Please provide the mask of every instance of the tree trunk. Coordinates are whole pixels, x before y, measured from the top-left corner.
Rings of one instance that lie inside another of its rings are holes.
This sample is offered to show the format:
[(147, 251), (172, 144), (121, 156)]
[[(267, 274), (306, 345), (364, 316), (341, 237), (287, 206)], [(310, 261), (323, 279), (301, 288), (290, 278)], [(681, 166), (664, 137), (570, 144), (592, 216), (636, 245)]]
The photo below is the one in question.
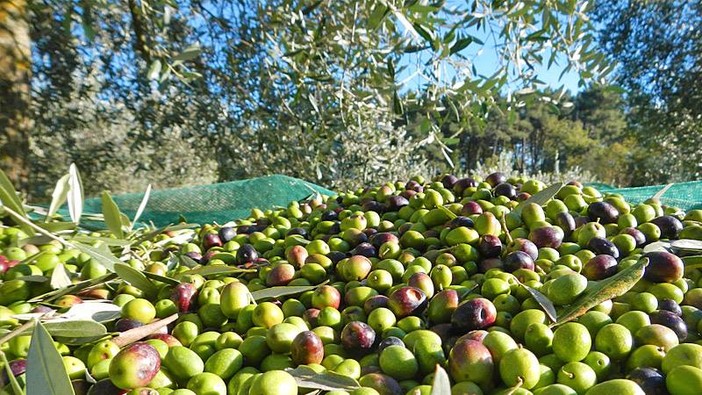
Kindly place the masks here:
[(28, 165), (29, 143), (29, 135), (32, 124), (30, 113), (30, 91), (31, 61), (29, 26), (27, 16), (26, 0), (0, 0), (0, 166), (18, 189), (27, 192), (29, 171)]

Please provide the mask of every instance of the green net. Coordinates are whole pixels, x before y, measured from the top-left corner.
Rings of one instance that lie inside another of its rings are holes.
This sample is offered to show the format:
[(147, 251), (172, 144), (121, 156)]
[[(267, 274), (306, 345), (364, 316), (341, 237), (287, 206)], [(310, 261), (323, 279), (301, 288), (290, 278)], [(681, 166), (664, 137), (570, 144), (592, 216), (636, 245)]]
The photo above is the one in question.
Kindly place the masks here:
[[(290, 202), (302, 200), (315, 193), (334, 195), (332, 191), (305, 181), (281, 175), (270, 176), (203, 186), (152, 191), (145, 209), (138, 222), (153, 223), (157, 226), (164, 226), (184, 220), (191, 223), (224, 223), (249, 216), (253, 208), (269, 209), (278, 206), (286, 207)], [(144, 197), (142, 192), (112, 196), (121, 211), (132, 219)], [(101, 213), (101, 198), (92, 198), (85, 201), (84, 209), (85, 213)]]
[[(677, 207), (686, 211), (694, 209), (702, 209), (702, 181), (693, 181), (673, 184), (660, 198), (662, 204)], [(650, 198), (663, 189), (666, 185), (645, 186), (641, 187), (621, 188), (617, 188), (604, 184), (589, 184), (603, 193), (616, 193), (621, 194), (629, 203), (640, 203)]]
[[(252, 208), (268, 209), (276, 207), (285, 207), (292, 201), (302, 200), (315, 193), (334, 196), (334, 192), (309, 182), (281, 175), (270, 176), (210, 185), (153, 191), (150, 196), (146, 208), (139, 221), (143, 223), (152, 223), (159, 227), (184, 220), (191, 223), (223, 223), (250, 216)], [(702, 181), (675, 184), (666, 191), (661, 198), (663, 204), (680, 208), (686, 210), (702, 208)], [(630, 203), (639, 203), (653, 196), (664, 187), (663, 185), (629, 188), (617, 188), (604, 184), (589, 184), (604, 193), (619, 193)], [(133, 218), (143, 198), (143, 192), (118, 195), (113, 197), (122, 212)], [(84, 208), (85, 213), (101, 213), (101, 200), (96, 198), (86, 200)]]

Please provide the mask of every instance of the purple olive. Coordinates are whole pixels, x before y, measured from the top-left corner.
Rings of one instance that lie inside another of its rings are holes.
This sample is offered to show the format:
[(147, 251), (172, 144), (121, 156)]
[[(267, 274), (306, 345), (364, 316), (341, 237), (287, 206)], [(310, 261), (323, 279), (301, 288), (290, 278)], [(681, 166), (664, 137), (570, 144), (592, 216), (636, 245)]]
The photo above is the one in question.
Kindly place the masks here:
[(359, 351), (371, 349), (376, 339), (376, 332), (367, 324), (360, 321), (352, 321), (345, 325), (341, 333), (341, 342), (344, 348), (351, 351)]
[(453, 313), (451, 318), (451, 322), (454, 328), (461, 333), (465, 333), (472, 330), (488, 328), (495, 323), (497, 312), (493, 303), (487, 298), (480, 298), (471, 299), (459, 305)]
[(604, 254), (609, 255), (615, 258), (619, 258), (620, 253), (618, 249), (615, 244), (608, 240), (604, 238), (600, 237), (594, 237), (590, 239), (586, 247), (596, 254)]
[(481, 236), (478, 242), (478, 250), (481, 256), (485, 258), (493, 258), (497, 257), (501, 254), (502, 250), (502, 243), (498, 236), (487, 234), (482, 236)]
[(680, 232), (683, 228), (682, 222), (678, 219), (672, 216), (665, 215), (653, 219), (650, 222), (658, 226), (661, 232), (661, 237), (668, 239), (673, 239), (677, 238)]
[(589, 205), (587, 210), (588, 216), (591, 221), (596, 221), (599, 219), (602, 224), (616, 223), (619, 216), (619, 212), (611, 203), (603, 202), (594, 202)]
[(508, 272), (513, 272), (516, 270), (521, 269), (534, 270), (535, 267), (533, 258), (525, 252), (521, 251), (515, 251), (506, 255), (503, 261), (503, 269)]

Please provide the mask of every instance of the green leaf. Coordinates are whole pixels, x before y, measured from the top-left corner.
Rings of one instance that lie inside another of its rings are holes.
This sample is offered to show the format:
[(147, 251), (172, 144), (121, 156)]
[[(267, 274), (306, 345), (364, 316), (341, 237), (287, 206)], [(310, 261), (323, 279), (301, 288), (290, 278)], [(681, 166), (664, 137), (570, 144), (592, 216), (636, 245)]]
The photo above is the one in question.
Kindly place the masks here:
[(393, 112), (397, 115), (402, 115), (404, 112), (404, 107), (402, 102), (398, 95), (397, 91), (396, 89), (393, 93)]
[(82, 182), (76, 165), (72, 163), (69, 168), (69, 190), (67, 196), (68, 205), (70, 217), (74, 223), (78, 224), (83, 210), (84, 193), (83, 192)]
[(172, 59), (175, 61), (185, 61), (197, 58), (201, 51), (200, 45), (195, 44), (188, 47), (181, 53), (177, 55)]
[(88, 244), (92, 244), (98, 242), (105, 245), (112, 246), (123, 247), (131, 244), (131, 241), (123, 239), (117, 239), (109, 237), (105, 237), (93, 236), (85, 234), (77, 234), (70, 239), (71, 241), (75, 241)]
[(63, 361), (61, 356), (54, 345), (53, 341), (46, 329), (41, 323), (37, 323), (34, 329), (27, 357), (26, 383), (27, 395), (66, 395), (75, 394), (67, 373), (64, 367)]
[(132, 221), (132, 226), (137, 223), (138, 219), (140, 218), (144, 211), (148, 202), (150, 195), (152, 187), (150, 183), (147, 187), (141, 202), (138, 208)]
[(457, 215), (445, 207), (441, 205), (436, 207), (447, 216), (450, 220), (457, 218)]
[(29, 300), (30, 303), (41, 302), (48, 302), (67, 294), (74, 294), (86, 288), (105, 283), (117, 277), (114, 273), (109, 273), (97, 278), (83, 281), (66, 288), (52, 291), (36, 296)]
[(211, 266), (205, 266), (197, 267), (193, 269), (186, 271), (180, 274), (180, 276), (186, 275), (198, 274), (204, 277), (214, 276), (219, 275), (227, 275), (236, 274), (251, 273), (256, 272), (256, 269), (244, 269), (236, 267), (223, 265), (215, 265)]
[(158, 292), (157, 288), (141, 271), (137, 270), (126, 264), (122, 263), (116, 263), (114, 266), (115, 273), (121, 278), (133, 286), (143, 291), (150, 296), (155, 296)]
[(36, 222), (35, 224), (39, 227), (49, 232), (54, 233), (71, 230), (73, 230), (76, 228), (76, 224), (72, 222)]
[(158, 77), (161, 71), (162, 66), (160, 60), (157, 59), (152, 62), (147, 74), (147, 78), (151, 80), (156, 80)]
[(293, 295), (316, 289), (318, 287), (324, 284), (323, 282), (322, 284), (309, 286), (281, 286), (271, 287), (264, 289), (259, 290), (252, 292), (252, 296), (255, 301), (260, 301), (265, 299), (276, 298), (283, 296)]
[(433, 45), (434, 37), (434, 32), (421, 24), (414, 22), (412, 25), (417, 33), (428, 42)]
[(192, 269), (199, 265), (197, 262), (188, 256), (184, 254), (179, 254), (178, 257), (179, 263), (183, 266), (185, 266)]
[(389, 12), (389, 8), (382, 4), (377, 4), (373, 10), (369, 18), (368, 23), (368, 28), (371, 30), (377, 28)]
[(56, 214), (58, 210), (66, 201), (69, 188), (69, 175), (67, 174), (60, 178), (57, 182), (53, 192), (52, 193), (52, 200), (47, 214), (46, 221), (48, 222), (51, 217)]
[(326, 391), (341, 390), (352, 391), (361, 387), (355, 379), (348, 376), (337, 373), (331, 371), (327, 371), (323, 373), (318, 373), (311, 368), (301, 365), (294, 369), (288, 368), (285, 370), (294, 377), (299, 387), (310, 389), (317, 389)]
[(537, 302), (543, 309), (549, 319), (553, 322), (557, 322), (557, 313), (555, 307), (551, 301), (543, 294), (537, 290), (524, 284), (520, 283), (523, 288), (529, 292), (529, 293)]
[(146, 271), (142, 273), (150, 280), (160, 282), (171, 285), (179, 285), (181, 282), (175, 279), (165, 276), (163, 276)]
[(561, 183), (556, 183), (533, 195), (529, 198), (527, 200), (523, 201), (514, 208), (513, 212), (518, 215), (519, 215), (525, 206), (530, 203), (535, 203), (541, 206), (545, 204), (555, 196), (565, 184)]
[(586, 313), (587, 311), (605, 301), (615, 298), (622, 295), (628, 291), (642, 278), (645, 268), (648, 264), (648, 258), (643, 258), (633, 265), (625, 269), (606, 279), (599, 281), (580, 296), (567, 308), (561, 312), (555, 325), (560, 325), (577, 318)]
[(702, 240), (684, 239), (677, 240), (671, 241), (670, 246), (673, 251), (678, 255), (687, 255), (698, 254), (702, 253)]
[[(26, 218), (27, 216), (21, 201), (14, 187), (4, 171), (0, 170), (0, 202), (21, 216)], [(32, 236), (35, 234), (34, 230), (27, 225), (20, 222), (18, 222), (20, 227), (27, 235)]]
[(99, 263), (106, 267), (109, 271), (114, 272), (114, 265), (121, 262), (118, 258), (113, 255), (110, 251), (105, 249), (101, 249), (79, 242), (73, 242), (72, 245), (77, 249), (84, 253), (89, 255)]
[(692, 255), (690, 256), (681, 257), (681, 259), (685, 266), (685, 270), (691, 270), (698, 269), (702, 268), (702, 255)]
[(104, 191), (101, 197), (102, 207), (102, 211), (105, 223), (108, 229), (115, 236), (120, 239), (124, 239), (124, 233), (122, 228), (121, 213), (117, 205), (111, 196), (108, 191)]
[(447, 373), (441, 366), (437, 364), (436, 367), (430, 395), (444, 395), (451, 394), (451, 385), (450, 380)]
[(15, 394), (21, 394), (24, 392), (18, 382), (12, 371), (9, 363), (4, 352), (0, 350), (0, 360), (4, 367), (7, 376), (9, 380), (12, 391)]
[(61, 289), (70, 286), (72, 283), (67, 271), (62, 263), (58, 263), (54, 269), (53, 269), (51, 277), (50, 282), (52, 289)]
[(458, 40), (451, 46), (450, 53), (452, 55), (459, 52), (469, 46), (473, 41), (474, 40), (470, 37), (466, 37)]
[(52, 321), (47, 321), (42, 324), (53, 337), (78, 338), (91, 338), (103, 336), (107, 334), (107, 331), (105, 326), (93, 320), (56, 320)]

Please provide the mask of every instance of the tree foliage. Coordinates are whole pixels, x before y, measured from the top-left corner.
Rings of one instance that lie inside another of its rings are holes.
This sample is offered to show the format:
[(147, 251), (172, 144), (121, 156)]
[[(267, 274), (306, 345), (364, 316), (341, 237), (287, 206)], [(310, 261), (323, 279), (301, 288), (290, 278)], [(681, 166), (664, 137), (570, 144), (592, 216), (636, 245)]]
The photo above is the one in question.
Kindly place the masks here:
[[(587, 1), (492, 1), (360, 0), (352, 2), (329, 0), (35, 0), (28, 5), (33, 47), (31, 116), (37, 125), (31, 130), (32, 184), (37, 195), (44, 196), (69, 162), (76, 162), (86, 176), (94, 180), (92, 194), (106, 188), (118, 191), (141, 189), (147, 182), (162, 187), (227, 180), (281, 172), (332, 187), (349, 187), (413, 173), (464, 172), (513, 143), (524, 159), (518, 168), (528, 172), (555, 169), (553, 162), (569, 166), (579, 152), (556, 146), (550, 139), (571, 127), (585, 134), (578, 122), (562, 117), (535, 125), (524, 113), (526, 107), (547, 113), (560, 105), (564, 91), (542, 98), (537, 70), (542, 66), (558, 71), (578, 70), (584, 85), (601, 80), (610, 70), (595, 48)], [(490, 75), (479, 75), (474, 62), (487, 51), (494, 52), (498, 65)], [(474, 154), (458, 158), (463, 147)]]
[(702, 2), (686, 0), (662, 1), (632, 0), (624, 2), (598, 2), (594, 14), (602, 27), (599, 33), (601, 46), (612, 60), (618, 62), (616, 81), (626, 90), (629, 109), (630, 137), (636, 139), (638, 144), (634, 183), (639, 184), (695, 179), (702, 176), (702, 113), (702, 35), (699, 28), (702, 24)]

